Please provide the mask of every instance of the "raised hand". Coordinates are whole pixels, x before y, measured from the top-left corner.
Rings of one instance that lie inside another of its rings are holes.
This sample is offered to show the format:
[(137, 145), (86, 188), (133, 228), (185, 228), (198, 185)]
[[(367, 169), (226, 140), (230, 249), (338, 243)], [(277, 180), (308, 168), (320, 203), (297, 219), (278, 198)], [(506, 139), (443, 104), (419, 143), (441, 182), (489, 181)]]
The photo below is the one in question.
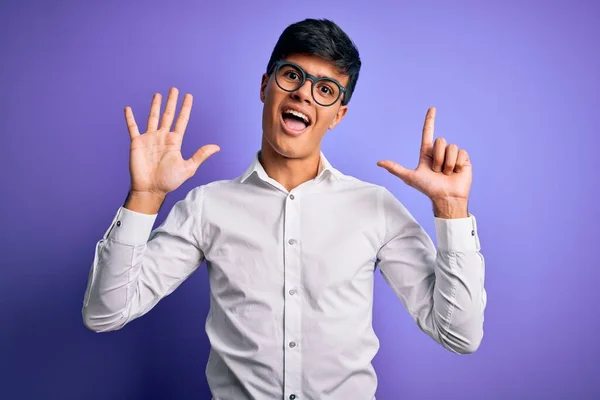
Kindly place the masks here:
[(423, 193), (433, 201), (439, 204), (453, 202), (462, 202), (466, 203), (468, 199), (472, 180), (472, 168), (467, 151), (454, 144), (447, 145), (445, 138), (439, 137), (433, 142), (436, 109), (432, 106), (428, 111), (424, 123), (419, 161), (415, 170), (408, 169), (390, 160), (379, 161), (377, 165), (384, 168), (401, 179), (407, 184)]
[(210, 156), (220, 150), (218, 146), (213, 144), (204, 146), (197, 150), (193, 156), (186, 160), (182, 157), (181, 148), (183, 138), (190, 116), (193, 98), (189, 93), (184, 96), (181, 109), (173, 130), (171, 128), (174, 119), (178, 95), (177, 88), (171, 88), (168, 97), (164, 112), (159, 126), (159, 116), (162, 96), (158, 93), (154, 95), (152, 102), (147, 124), (147, 131), (140, 135), (131, 107), (125, 107), (125, 116), (131, 140), (130, 153), (130, 163), (131, 185), (130, 196), (149, 195), (159, 198), (163, 198), (170, 192), (178, 188), (181, 184), (194, 175), (199, 166)]

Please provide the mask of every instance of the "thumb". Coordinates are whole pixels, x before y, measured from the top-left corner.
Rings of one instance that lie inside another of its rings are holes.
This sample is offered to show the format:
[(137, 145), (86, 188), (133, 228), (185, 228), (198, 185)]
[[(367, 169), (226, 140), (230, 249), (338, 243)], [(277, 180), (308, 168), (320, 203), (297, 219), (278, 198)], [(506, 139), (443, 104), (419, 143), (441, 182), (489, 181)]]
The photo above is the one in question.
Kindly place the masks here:
[(396, 176), (405, 182), (405, 183), (410, 185), (412, 175), (414, 171), (406, 168), (392, 161), (385, 160), (383, 161), (378, 161), (377, 165), (385, 169), (392, 174)]
[(212, 144), (210, 145), (206, 145), (198, 149), (190, 159), (186, 160), (190, 167), (193, 171), (195, 174), (195, 172), (203, 162), (216, 152), (220, 151), (220, 146)]

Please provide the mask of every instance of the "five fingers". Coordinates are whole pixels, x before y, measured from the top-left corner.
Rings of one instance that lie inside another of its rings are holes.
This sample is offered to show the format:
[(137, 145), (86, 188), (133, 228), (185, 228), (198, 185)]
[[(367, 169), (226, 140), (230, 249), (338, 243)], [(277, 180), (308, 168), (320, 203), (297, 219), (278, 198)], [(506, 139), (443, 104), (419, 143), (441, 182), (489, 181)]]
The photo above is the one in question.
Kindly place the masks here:
[[(159, 125), (160, 113), (162, 97), (161, 93), (155, 93), (152, 100), (147, 122), (147, 128), (146, 132), (153, 132), (159, 130), (163, 130), (170, 131), (173, 124), (177, 103), (178, 93), (178, 89), (174, 87), (170, 89), (164, 111)], [(190, 116), (193, 100), (191, 93), (184, 96), (182, 107), (174, 128), (174, 132), (182, 134), (185, 132)], [(125, 117), (131, 140), (140, 135), (139, 129), (135, 120), (132, 109), (129, 106), (125, 108)]]

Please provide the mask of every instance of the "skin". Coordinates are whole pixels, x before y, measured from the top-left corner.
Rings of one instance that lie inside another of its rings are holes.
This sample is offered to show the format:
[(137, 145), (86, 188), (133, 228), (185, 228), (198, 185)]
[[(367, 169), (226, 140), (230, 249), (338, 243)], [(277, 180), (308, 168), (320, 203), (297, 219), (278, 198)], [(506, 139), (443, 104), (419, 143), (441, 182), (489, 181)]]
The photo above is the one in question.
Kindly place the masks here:
[[(290, 191), (305, 182), (315, 178), (318, 171), (322, 139), (327, 131), (335, 128), (347, 114), (348, 106), (341, 105), (341, 98), (331, 107), (323, 107), (315, 103), (312, 97), (310, 79), (295, 92), (286, 92), (279, 88), (273, 78), (263, 74), (260, 88), (260, 99), (263, 103), (261, 162), (268, 175)], [(202, 147), (186, 161), (181, 154), (181, 145), (190, 115), (193, 99), (189, 93), (184, 96), (180, 113), (173, 127), (178, 91), (171, 87), (162, 118), (159, 122), (161, 96), (158, 92), (153, 98), (147, 124), (147, 130), (141, 135), (130, 106), (125, 108), (125, 117), (131, 141), (130, 160), (131, 188), (124, 206), (131, 210), (148, 214), (156, 214), (168, 193), (176, 189), (194, 174), (201, 164), (209, 157), (221, 149), (213, 143)], [(468, 218), (467, 204), (472, 180), (472, 168), (467, 151), (454, 144), (448, 144), (442, 136), (434, 140), (434, 128), (436, 109), (432, 107), (428, 110), (423, 128), (418, 165), (413, 171), (391, 160), (381, 160), (377, 164), (431, 199), (435, 216), (441, 218)], [(309, 55), (292, 55), (286, 59), (297, 64), (314, 76), (325, 76), (336, 79), (343, 87), (347, 85), (349, 77), (338, 71), (332, 63), (318, 57)], [(288, 135), (282, 128), (281, 115), (283, 108), (290, 105), (300, 106), (311, 117), (311, 126), (299, 136)]]
[(433, 106), (427, 112), (423, 128), (419, 159), (417, 167), (413, 170), (408, 169), (395, 162), (388, 160), (379, 161), (378, 165), (399, 178), (407, 184), (429, 197), (433, 203), (434, 215), (439, 218), (468, 218), (468, 200), (472, 179), (472, 168), (467, 151), (454, 144), (448, 144), (442, 136), (434, 140), (434, 129), (436, 110)]
[(180, 112), (174, 127), (172, 127), (174, 119), (178, 93), (177, 88), (171, 88), (168, 97), (164, 112), (159, 122), (161, 95), (157, 92), (152, 99), (147, 125), (147, 130), (141, 135), (132, 111), (129, 106), (125, 108), (125, 117), (131, 141), (130, 148), (130, 164), (131, 186), (124, 207), (137, 212), (148, 214), (157, 214), (167, 194), (176, 189), (184, 182), (194, 175), (199, 166), (210, 156), (220, 150), (219, 146), (213, 144), (204, 146), (197, 150), (193, 156), (187, 160), (182, 157), (181, 146), (183, 138), (189, 119), (192, 106), (193, 98), (190, 94), (185, 94)]
[[(304, 85), (294, 92), (287, 92), (279, 88), (273, 75), (263, 74), (260, 89), (260, 100), (264, 103), (262, 120), (263, 132), (261, 151), (261, 161), (268, 175), (280, 183), (289, 191), (316, 176), (320, 160), (321, 142), (327, 130), (333, 129), (342, 121), (348, 110), (348, 105), (341, 105), (342, 97), (333, 106), (325, 107), (316, 104), (311, 93), (311, 81), (307, 79)], [(316, 56), (296, 54), (284, 59), (300, 66), (308, 73), (317, 76), (323, 76), (335, 79), (344, 87), (348, 84), (349, 77), (338, 71), (332, 63)], [(301, 106), (310, 117), (312, 123), (304, 133), (297, 137), (291, 136), (284, 131), (281, 120), (281, 114), (284, 108), (290, 105)]]

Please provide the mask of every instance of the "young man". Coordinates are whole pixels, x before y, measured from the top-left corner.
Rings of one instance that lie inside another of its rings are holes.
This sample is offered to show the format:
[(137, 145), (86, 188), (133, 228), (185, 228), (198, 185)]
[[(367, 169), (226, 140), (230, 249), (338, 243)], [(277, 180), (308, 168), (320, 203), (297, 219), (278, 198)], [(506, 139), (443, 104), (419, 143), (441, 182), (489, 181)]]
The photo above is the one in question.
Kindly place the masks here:
[(371, 362), (378, 349), (378, 340), (371, 326), (374, 271), (378, 268), (421, 329), (447, 349), (461, 354), (476, 351), (482, 339), (485, 304), (484, 266), (474, 217), (466, 209), (473, 172), (466, 151), (433, 136), (435, 109), (428, 110), (422, 135), (419, 166), (411, 171), (387, 160), (378, 164), (428, 196), (433, 203), (438, 249), (409, 212), (387, 189), (347, 176), (334, 168), (319, 150), (324, 133), (343, 121), (361, 66), (358, 50), (345, 33), (329, 20), (307, 20), (288, 26), (277, 42), (262, 80), (259, 97), (264, 104), (262, 147), (249, 169), (236, 179), (197, 186), (176, 204), (160, 226), (151, 230), (164, 197), (192, 176), (205, 159), (220, 149), (215, 145), (204, 146), (186, 161), (179, 152), (192, 104), (192, 96), (185, 95), (179, 116), (172, 131), (178, 93), (173, 87), (159, 122), (161, 97), (157, 93), (152, 101), (147, 132), (141, 135), (129, 106), (124, 110), (131, 138), (130, 171), (132, 180), (130, 194), (102, 239), (98, 242), (84, 300), (83, 317), (86, 327), (97, 332), (116, 330), (151, 310), (159, 300), (171, 293), (206, 259), (210, 282), (210, 311), (205, 328), (212, 347), (206, 371), (213, 399), (374, 399), (377, 380)]

